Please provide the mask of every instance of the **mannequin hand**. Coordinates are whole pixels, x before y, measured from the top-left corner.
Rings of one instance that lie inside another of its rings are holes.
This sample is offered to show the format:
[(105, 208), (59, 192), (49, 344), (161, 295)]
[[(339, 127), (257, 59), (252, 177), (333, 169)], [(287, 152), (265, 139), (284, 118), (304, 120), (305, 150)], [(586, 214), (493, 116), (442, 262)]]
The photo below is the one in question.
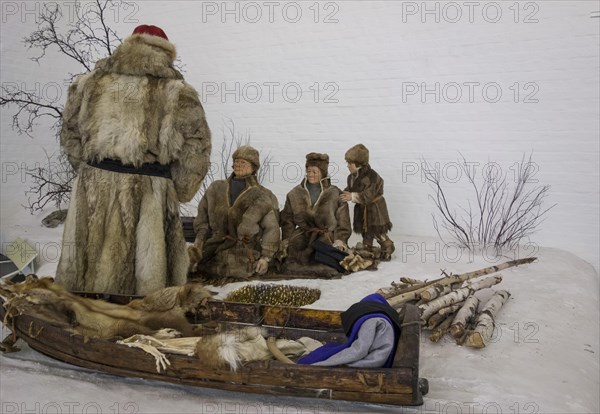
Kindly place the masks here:
[(255, 272), (260, 275), (262, 275), (266, 273), (268, 269), (268, 264), (269, 262), (267, 258), (263, 257), (261, 257), (256, 263)]
[(289, 244), (289, 239), (285, 239), (280, 242), (279, 250), (287, 253), (287, 251)]
[(202, 249), (195, 245), (188, 247), (188, 254), (190, 262), (188, 271), (191, 272), (196, 272), (198, 263), (202, 260)]
[(341, 200), (345, 202), (349, 202), (352, 201), (352, 193), (345, 191), (339, 196), (340, 200)]
[(345, 252), (348, 249), (346, 244), (343, 241), (339, 240), (335, 240), (333, 244), (333, 247), (337, 248), (337, 249)]

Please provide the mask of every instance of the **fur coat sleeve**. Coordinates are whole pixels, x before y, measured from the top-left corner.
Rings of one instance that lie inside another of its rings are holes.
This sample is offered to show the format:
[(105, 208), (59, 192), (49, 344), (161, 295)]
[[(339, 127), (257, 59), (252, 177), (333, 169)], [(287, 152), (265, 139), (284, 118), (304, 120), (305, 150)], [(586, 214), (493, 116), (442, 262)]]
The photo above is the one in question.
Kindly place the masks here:
[(262, 218), (261, 226), (264, 230), (262, 237), (261, 248), (262, 246), (261, 255), (271, 260), (279, 248), (280, 244), (280, 230), (277, 218), (277, 215), (273, 209)]
[(384, 181), (376, 172), (368, 167), (362, 167), (362, 168), (357, 177), (349, 176), (348, 179), (348, 185), (346, 190), (357, 194), (358, 200), (357, 199), (358, 204), (370, 204), (378, 197), (383, 195)]
[(249, 240), (259, 237), (260, 241), (261, 256), (271, 259), (279, 248), (280, 242), (280, 236), (279, 217), (277, 201), (276, 197), (268, 190), (263, 187), (258, 187), (255, 191), (259, 196), (253, 198), (252, 204), (246, 209), (236, 230), (237, 237)]
[(62, 127), (60, 137), (60, 143), (74, 170), (77, 171), (83, 159), (82, 150), (81, 136), (78, 119), (82, 102), (82, 93), (79, 84), (79, 78), (69, 88), (68, 97), (63, 112), (63, 116)]
[(334, 240), (340, 240), (347, 243), (352, 231), (351, 226), (348, 203), (346, 202), (338, 201), (338, 206), (335, 215), (337, 221), (336, 226), (334, 233)]
[(193, 223), (194, 230), (196, 233), (195, 246), (201, 251), (207, 238), (209, 237), (210, 233), (210, 226), (208, 213), (209, 207), (209, 193), (214, 189), (214, 183), (209, 187), (199, 203), (197, 213)]
[(282, 240), (286, 240), (291, 236), (297, 226), (294, 222), (294, 217), (290, 199), (289, 195), (288, 195), (285, 202), (284, 209), (281, 211), (280, 216), (281, 232)]
[(171, 171), (176, 191), (180, 202), (187, 202), (191, 200), (198, 190), (207, 172), (209, 165), (211, 134), (205, 118), (205, 114), (196, 91), (190, 85), (186, 84), (180, 93), (174, 126), (179, 134), (183, 137), (183, 144), (180, 158), (172, 163)]

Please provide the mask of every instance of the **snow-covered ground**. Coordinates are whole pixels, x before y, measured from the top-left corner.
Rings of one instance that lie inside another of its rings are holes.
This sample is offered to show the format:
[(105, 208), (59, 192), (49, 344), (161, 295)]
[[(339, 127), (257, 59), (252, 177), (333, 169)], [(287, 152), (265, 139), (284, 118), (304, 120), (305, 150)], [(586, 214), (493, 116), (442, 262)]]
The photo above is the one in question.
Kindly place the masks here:
[[(540, 259), (535, 263), (503, 271), (504, 281), (497, 287), (509, 290), (512, 295), (499, 314), (499, 328), (494, 343), (482, 350), (456, 346), (448, 338), (434, 345), (423, 334), (421, 343), (420, 376), (429, 379), (430, 389), (422, 407), (410, 408), (320, 400), (276, 397), (202, 389), (136, 379), (126, 379), (82, 369), (52, 360), (30, 349), (20, 341), (22, 352), (0, 356), (0, 412), (5, 413), (231, 413), (322, 413), (337, 412), (392, 413), (596, 413), (600, 412), (599, 390), (599, 292), (598, 275), (590, 264), (566, 251), (548, 248), (528, 247), (498, 259), (445, 247), (436, 239), (392, 234), (398, 248), (391, 262), (381, 264), (378, 272), (359, 272), (337, 280), (294, 280), (286, 283), (321, 288), (322, 296), (310, 307), (343, 310), (366, 295), (405, 275), (421, 279), (438, 277), (442, 268), (447, 272), (460, 273), (486, 267), (503, 261), (535, 255)], [(55, 269), (62, 228), (46, 229), (39, 225), (41, 218), (22, 213), (12, 224), (3, 223), (3, 236), (9, 240), (20, 235), (36, 247), (42, 258), (37, 274), (52, 275)], [(243, 284), (236, 283), (217, 289), (220, 297)]]

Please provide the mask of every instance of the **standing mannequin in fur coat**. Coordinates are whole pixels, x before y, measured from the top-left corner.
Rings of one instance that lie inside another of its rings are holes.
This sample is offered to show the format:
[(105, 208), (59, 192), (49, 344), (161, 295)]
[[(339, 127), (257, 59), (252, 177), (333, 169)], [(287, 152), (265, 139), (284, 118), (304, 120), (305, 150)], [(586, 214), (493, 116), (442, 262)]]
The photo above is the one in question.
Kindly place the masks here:
[(314, 250), (312, 244), (316, 239), (342, 250), (347, 250), (347, 242), (351, 234), (351, 228), (348, 204), (340, 200), (341, 190), (330, 182), (328, 174), (329, 158), (328, 154), (310, 153), (306, 155), (306, 179), (288, 193), (285, 205), (282, 211), (280, 220), (282, 231), (283, 246), (287, 245), (287, 260), (306, 265), (311, 261)]
[(93, 71), (78, 78), (71, 86), (63, 114), (61, 145), (77, 173), (71, 196), (71, 202), (64, 230), (62, 252), (55, 280), (70, 290), (132, 294), (147, 294), (164, 287), (183, 284), (187, 281), (188, 257), (179, 214), (179, 203), (191, 200), (199, 188), (208, 168), (211, 145), (210, 131), (196, 90), (184, 81), (182, 75), (172, 67), (176, 56), (175, 47), (159, 27), (142, 25), (138, 27), (109, 57), (98, 62)]
[(233, 155), (233, 174), (227, 179), (213, 182), (206, 191), (199, 204), (197, 216), (194, 221), (194, 228), (196, 235), (194, 246), (190, 247), (189, 252), (192, 264), (192, 272), (198, 271), (204, 278), (217, 280), (230, 277), (239, 278), (247, 278), (256, 274), (261, 275), (267, 272), (270, 263), (280, 244), (279, 212), (277, 198), (272, 192), (258, 183), (256, 174), (260, 164), (258, 151), (250, 146), (246, 145), (238, 148)]
[(384, 195), (384, 181), (376, 171), (372, 169), (369, 163), (369, 150), (362, 144), (357, 144), (346, 152), (345, 157), (350, 174), (347, 180), (347, 186), (340, 197), (344, 202), (355, 202), (353, 227), (355, 232), (362, 235), (364, 248), (373, 250), (373, 240), (377, 239), (381, 247), (381, 260), (387, 261), (391, 260), (391, 255), (395, 249), (394, 244), (387, 234), (392, 228)]

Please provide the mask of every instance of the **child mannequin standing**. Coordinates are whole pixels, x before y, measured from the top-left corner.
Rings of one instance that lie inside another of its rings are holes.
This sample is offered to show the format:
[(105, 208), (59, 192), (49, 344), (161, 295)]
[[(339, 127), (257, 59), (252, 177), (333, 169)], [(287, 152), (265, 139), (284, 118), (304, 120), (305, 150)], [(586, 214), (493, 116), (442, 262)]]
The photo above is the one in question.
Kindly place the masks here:
[(383, 196), (384, 190), (384, 180), (369, 166), (369, 150), (362, 144), (358, 144), (349, 149), (345, 154), (345, 158), (350, 174), (347, 180), (347, 186), (340, 196), (341, 201), (355, 202), (353, 228), (355, 232), (361, 234), (365, 248), (372, 249), (375, 238), (381, 246), (381, 260), (387, 261), (391, 260), (391, 255), (395, 249), (394, 244), (387, 234), (392, 228), (385, 200)]

